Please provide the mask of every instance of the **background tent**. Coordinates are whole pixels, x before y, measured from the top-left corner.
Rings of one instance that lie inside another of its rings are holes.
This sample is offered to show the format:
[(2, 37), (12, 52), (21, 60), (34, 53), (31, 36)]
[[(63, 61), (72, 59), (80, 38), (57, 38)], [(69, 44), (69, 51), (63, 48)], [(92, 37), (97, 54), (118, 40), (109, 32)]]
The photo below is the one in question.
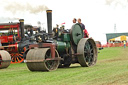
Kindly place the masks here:
[(110, 41), (128, 41), (128, 36), (123, 35), (118, 37), (110, 39), (108, 40)]

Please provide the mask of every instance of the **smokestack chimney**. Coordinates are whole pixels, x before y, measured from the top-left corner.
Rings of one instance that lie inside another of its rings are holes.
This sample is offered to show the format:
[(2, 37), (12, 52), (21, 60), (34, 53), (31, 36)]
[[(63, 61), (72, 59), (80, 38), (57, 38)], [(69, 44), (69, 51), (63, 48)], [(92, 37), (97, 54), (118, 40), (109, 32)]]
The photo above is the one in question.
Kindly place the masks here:
[(47, 13), (47, 23), (48, 29), (48, 33), (50, 36), (51, 38), (52, 34), (52, 10), (48, 10), (46, 11)]
[(21, 41), (25, 40), (24, 39), (24, 19), (22, 19), (18, 20), (20, 21), (20, 25), (21, 35)]

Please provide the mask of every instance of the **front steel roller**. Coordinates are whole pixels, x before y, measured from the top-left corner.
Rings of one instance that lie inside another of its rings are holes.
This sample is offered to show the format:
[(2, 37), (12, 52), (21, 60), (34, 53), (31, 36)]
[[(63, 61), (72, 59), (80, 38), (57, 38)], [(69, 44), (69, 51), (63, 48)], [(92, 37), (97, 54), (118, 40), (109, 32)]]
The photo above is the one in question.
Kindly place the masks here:
[[(51, 60), (49, 59), (53, 57), (51, 57), (51, 52), (50, 48), (35, 48), (37, 49), (32, 49), (28, 51), (26, 58), (26, 62), (27, 66), (30, 71), (49, 71), (56, 70), (57, 69), (59, 64), (59, 60)], [(57, 51), (55, 51), (55, 58), (59, 58), (59, 55)]]
[(11, 61), (11, 57), (9, 53), (8, 52), (4, 50), (0, 50), (0, 70), (2, 68), (6, 68), (10, 65)]
[(97, 58), (97, 48), (94, 40), (90, 38), (82, 38), (79, 42), (77, 48), (77, 52), (79, 55), (78, 56), (78, 60), (81, 66), (84, 67), (88, 67), (96, 64)]

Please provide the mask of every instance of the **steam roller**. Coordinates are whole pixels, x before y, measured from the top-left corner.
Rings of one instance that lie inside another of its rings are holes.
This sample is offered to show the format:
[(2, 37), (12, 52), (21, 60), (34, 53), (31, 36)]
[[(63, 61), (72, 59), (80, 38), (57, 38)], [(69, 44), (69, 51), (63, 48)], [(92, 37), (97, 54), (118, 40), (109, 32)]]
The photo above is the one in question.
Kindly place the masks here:
[(10, 65), (11, 61), (11, 57), (9, 53), (8, 52), (4, 50), (0, 50), (0, 69), (5, 68), (6, 68)]
[(65, 68), (70, 67), (71, 64), (79, 63), (82, 67), (87, 67), (95, 65), (97, 60), (97, 49), (95, 41), (91, 38), (83, 38), (84, 35), (83, 32), (81, 25), (77, 23), (72, 26), (71, 29), (66, 29), (63, 27), (59, 27), (61, 28), (56, 27), (52, 29), (52, 10), (47, 10), (47, 17), (48, 29), (48, 33), (44, 32), (38, 32), (35, 39), (37, 43), (29, 45), (28, 50), (29, 48), (28, 54), (27, 52), (25, 63), (26, 61), (27, 66), (30, 71), (50, 71), (55, 70), (59, 67), (61, 68)]
[[(34, 71), (47, 71), (56, 70), (59, 64), (59, 61), (57, 60), (49, 60), (51, 57), (51, 52), (49, 48), (34, 48), (36, 49), (32, 49), (28, 52), (27, 57), (26, 59), (29, 60), (34, 60), (34, 62), (29, 61), (31, 62), (29, 63), (28, 61), (27, 66), (29, 69), (29, 70)], [(58, 52), (56, 50), (55, 52), (55, 57), (58, 58), (59, 56)]]

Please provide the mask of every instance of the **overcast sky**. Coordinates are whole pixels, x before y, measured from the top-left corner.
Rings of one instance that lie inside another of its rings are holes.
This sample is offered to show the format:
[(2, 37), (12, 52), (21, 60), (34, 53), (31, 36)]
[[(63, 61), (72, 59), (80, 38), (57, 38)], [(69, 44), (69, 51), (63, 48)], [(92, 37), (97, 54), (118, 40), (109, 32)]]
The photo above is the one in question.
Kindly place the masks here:
[(128, 0), (0, 0), (1, 7), (0, 8), (1, 12), (0, 13), (0, 22), (17, 21), (18, 21), (18, 19), (22, 18), (24, 19), (26, 24), (38, 25), (37, 24), (38, 20), (39, 21), (44, 25), (41, 27), (47, 28), (46, 16), (46, 12), (43, 10), (49, 9), (53, 10), (53, 26), (56, 26), (56, 24), (60, 24), (64, 22), (66, 23), (65, 25), (66, 29), (70, 29), (72, 25), (72, 19), (75, 18), (80, 18), (82, 19), (82, 23), (84, 23), (86, 28), (88, 31), (90, 35), (90, 37), (94, 38), (94, 40), (101, 41), (104, 45), (106, 42), (106, 38), (105, 33), (113, 33), (114, 31), (114, 24), (116, 24), (116, 32), (128, 32)]

